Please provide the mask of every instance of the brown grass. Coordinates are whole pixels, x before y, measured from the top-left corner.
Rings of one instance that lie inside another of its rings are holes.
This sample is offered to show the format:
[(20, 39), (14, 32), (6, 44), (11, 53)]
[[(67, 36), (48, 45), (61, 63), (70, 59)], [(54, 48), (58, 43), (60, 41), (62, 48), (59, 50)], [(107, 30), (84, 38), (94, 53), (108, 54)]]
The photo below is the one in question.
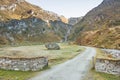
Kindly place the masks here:
[(83, 45), (87, 45), (103, 48), (107, 48), (116, 49), (120, 49), (120, 26), (115, 26), (117, 27), (111, 28), (102, 29), (93, 31), (88, 31), (81, 33), (81, 36), (77, 38), (76, 43), (79, 44)]

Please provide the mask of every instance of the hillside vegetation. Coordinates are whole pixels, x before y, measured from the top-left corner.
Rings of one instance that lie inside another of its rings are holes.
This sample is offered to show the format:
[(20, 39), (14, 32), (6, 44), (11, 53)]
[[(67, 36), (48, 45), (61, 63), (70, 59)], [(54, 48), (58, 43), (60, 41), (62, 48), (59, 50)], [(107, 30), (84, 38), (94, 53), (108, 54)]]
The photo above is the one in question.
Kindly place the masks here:
[(112, 28), (108, 28), (99, 30), (91, 31), (87, 31), (82, 33), (79, 38), (78, 37), (76, 41), (77, 43), (78, 44), (83, 45), (87, 45), (92, 46), (104, 48), (119, 49), (120, 49), (120, 26)]
[(69, 39), (74, 40), (76, 40), (76, 43), (79, 44), (84, 45), (88, 45), (98, 47), (107, 48), (111, 48), (120, 49), (120, 20), (120, 0), (103, 0), (103, 2), (101, 4), (90, 11), (82, 18), (82, 20), (75, 25), (74, 26), (72, 33), (69, 37)]
[(72, 33), (70, 37), (71, 40), (72, 38), (72, 40), (79, 36), (80, 35), (82, 31), (90, 31), (100, 29), (112, 27), (119, 26), (120, 24), (120, 17), (119, 19), (120, 15), (120, 0), (103, 0), (103, 2), (101, 4), (94, 8), (85, 15), (82, 19), (83, 20), (81, 20), (75, 25), (74, 26), (73, 32)]
[(119, 19), (120, 15), (120, 0), (103, 0), (103, 2), (98, 6), (93, 9), (87, 13), (79, 23), (75, 25), (76, 29), (75, 28), (76, 32), (78, 29), (79, 33), (81, 31), (86, 31), (99, 29), (107, 27), (112, 27), (120, 25), (120, 17)]

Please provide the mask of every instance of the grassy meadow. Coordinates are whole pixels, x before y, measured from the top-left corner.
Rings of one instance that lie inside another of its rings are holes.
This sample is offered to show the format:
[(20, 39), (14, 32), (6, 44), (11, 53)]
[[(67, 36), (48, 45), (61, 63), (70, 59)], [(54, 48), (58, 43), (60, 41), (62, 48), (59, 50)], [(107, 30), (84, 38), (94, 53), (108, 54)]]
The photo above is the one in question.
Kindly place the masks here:
[[(70, 45), (66, 43), (63, 44), (59, 44), (59, 46), (62, 48), (59, 50), (47, 50), (44, 45), (40, 45), (26, 46), (12, 47), (8, 47), (0, 48), (0, 56), (18, 57), (34, 57), (43, 56), (47, 57), (49, 61), (49, 65), (48, 67), (43, 70), (45, 70), (55, 65), (63, 62), (73, 58), (74, 57), (79, 54), (85, 49), (81, 47), (76, 45)], [(41, 72), (42, 71), (31, 72), (33, 71), (22, 72), (24, 71), (12, 71), (0, 70), (0, 80), (25, 80)]]

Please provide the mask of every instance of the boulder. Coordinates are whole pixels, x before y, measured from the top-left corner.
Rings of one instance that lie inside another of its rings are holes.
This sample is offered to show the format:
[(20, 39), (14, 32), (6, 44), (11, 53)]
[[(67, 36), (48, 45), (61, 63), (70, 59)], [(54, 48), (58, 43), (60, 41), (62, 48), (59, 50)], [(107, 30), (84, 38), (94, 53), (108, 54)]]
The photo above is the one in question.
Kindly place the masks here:
[(60, 50), (60, 46), (58, 44), (54, 43), (49, 43), (45, 44), (45, 47), (49, 50)]

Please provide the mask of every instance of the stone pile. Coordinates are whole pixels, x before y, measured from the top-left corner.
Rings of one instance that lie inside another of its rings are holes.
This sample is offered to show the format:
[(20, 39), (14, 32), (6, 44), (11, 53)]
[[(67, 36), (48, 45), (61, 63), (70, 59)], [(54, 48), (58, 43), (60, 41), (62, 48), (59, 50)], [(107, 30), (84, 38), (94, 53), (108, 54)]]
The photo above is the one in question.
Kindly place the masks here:
[(103, 59), (97, 58), (96, 60), (95, 69), (96, 71), (101, 72), (107, 73), (110, 74), (120, 75), (120, 60), (115, 60)]

